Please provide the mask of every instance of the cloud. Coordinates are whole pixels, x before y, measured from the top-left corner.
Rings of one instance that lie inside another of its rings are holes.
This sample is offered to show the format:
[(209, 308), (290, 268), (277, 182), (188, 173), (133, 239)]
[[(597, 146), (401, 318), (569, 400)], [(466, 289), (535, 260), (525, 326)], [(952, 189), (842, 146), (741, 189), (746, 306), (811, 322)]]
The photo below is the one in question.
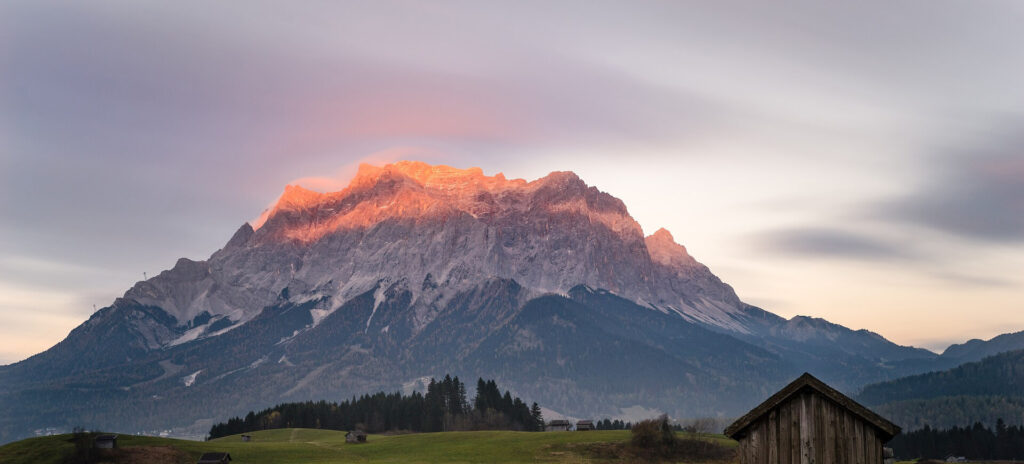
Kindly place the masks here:
[(1015, 243), (1024, 241), (1024, 124), (1010, 131), (978, 139), (965, 148), (958, 148), (943, 156), (937, 156), (926, 180), (911, 193), (895, 200), (875, 206), (875, 215), (891, 220), (914, 224), (976, 241), (1000, 243)]
[(823, 258), (834, 257), (868, 260), (884, 260), (915, 261), (923, 258), (915, 251), (904, 245), (899, 245), (879, 238), (839, 229), (810, 227), (779, 230), (763, 234), (756, 240), (757, 248), (779, 253)]
[(1012, 280), (996, 277), (992, 277), (954, 272), (935, 272), (930, 275), (935, 278), (961, 286), (982, 287), (996, 288), (1017, 286), (1021, 283)]

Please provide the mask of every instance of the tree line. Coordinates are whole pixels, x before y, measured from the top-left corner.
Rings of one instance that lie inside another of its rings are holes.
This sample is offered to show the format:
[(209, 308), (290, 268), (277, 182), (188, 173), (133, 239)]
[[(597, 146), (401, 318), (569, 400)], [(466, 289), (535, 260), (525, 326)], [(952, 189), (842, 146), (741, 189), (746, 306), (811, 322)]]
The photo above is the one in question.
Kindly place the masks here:
[[(675, 431), (680, 432), (685, 432), (693, 434), (719, 433), (724, 427), (721, 423), (723, 419), (719, 419), (708, 417), (702, 417), (689, 420), (685, 424), (680, 422), (670, 423), (671, 428)], [(613, 420), (606, 418), (595, 421), (595, 428), (598, 430), (632, 430), (634, 425), (630, 422), (626, 422), (618, 419)]]
[(1024, 424), (1024, 397), (990, 396), (945, 396), (935, 398), (906, 400), (889, 403), (872, 408), (875, 412), (908, 429), (918, 429), (928, 425), (934, 428), (943, 429), (979, 422), (988, 427), (995, 427), (998, 419), (1003, 418), (1007, 425)]
[(892, 447), (896, 456), (902, 459), (922, 458), (943, 459), (950, 455), (963, 456), (973, 460), (1016, 460), (1024, 458), (1024, 427), (1013, 425), (1008, 427), (1002, 419), (998, 419), (994, 429), (989, 428), (978, 422), (969, 427), (954, 427), (947, 429), (933, 429), (929, 426), (897, 436), (886, 445)]
[(209, 439), (259, 430), (282, 428), (318, 428), (336, 430), (362, 430), (369, 433), (394, 431), (429, 432), (464, 430), (503, 430), (544, 431), (544, 421), (538, 403), (528, 405), (518, 397), (514, 397), (507, 390), (502, 394), (495, 381), (478, 379), (475, 396), (472, 403), (467, 402), (465, 383), (447, 374), (441, 381), (431, 378), (424, 395), (415, 391), (408, 395), (399, 392), (370, 394), (337, 403), (328, 401), (285, 403), (257, 412), (251, 411), (244, 417), (235, 417), (211, 427)]
[(913, 399), (922, 399), (963, 396), (1021, 397), (1020, 385), (1024, 382), (1024, 350), (1003, 353), (985, 358), (979, 362), (966, 363), (950, 370), (925, 373), (866, 386), (856, 400), (868, 405), (877, 405)]
[(605, 419), (596, 421), (595, 426), (596, 430), (628, 430), (632, 428), (632, 424), (628, 422), (624, 422), (618, 419), (613, 420), (606, 418)]

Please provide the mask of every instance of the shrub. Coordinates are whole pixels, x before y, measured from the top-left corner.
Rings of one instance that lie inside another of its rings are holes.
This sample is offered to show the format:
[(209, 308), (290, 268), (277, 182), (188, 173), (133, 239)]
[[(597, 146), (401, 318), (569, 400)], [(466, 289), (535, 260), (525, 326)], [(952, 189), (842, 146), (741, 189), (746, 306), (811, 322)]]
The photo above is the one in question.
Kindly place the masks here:
[(668, 449), (672, 448), (676, 443), (676, 436), (666, 415), (662, 415), (655, 419), (650, 419), (638, 422), (632, 429), (632, 436), (631, 440), (634, 447), (648, 449), (653, 449), (657, 448)]
[(672, 462), (697, 460), (703, 462), (715, 462), (730, 461), (735, 459), (735, 450), (723, 446), (707, 440), (695, 439), (683, 439), (678, 437), (669, 422), (667, 416), (663, 415), (659, 417), (639, 422), (631, 428), (632, 433), (631, 444), (620, 451), (619, 460), (633, 462), (658, 462), (667, 461)]

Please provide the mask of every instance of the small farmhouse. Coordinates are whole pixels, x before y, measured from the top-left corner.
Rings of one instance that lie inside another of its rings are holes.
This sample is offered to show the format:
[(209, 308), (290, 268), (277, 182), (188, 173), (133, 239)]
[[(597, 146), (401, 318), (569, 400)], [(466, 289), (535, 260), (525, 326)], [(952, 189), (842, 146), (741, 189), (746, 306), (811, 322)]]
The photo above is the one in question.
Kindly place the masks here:
[(197, 462), (197, 464), (225, 464), (231, 461), (232, 459), (229, 453), (217, 452), (212, 452), (210, 453), (204, 453)]
[(351, 443), (365, 443), (367, 440), (367, 434), (361, 430), (349, 431), (345, 436), (346, 442)]
[(116, 435), (99, 435), (94, 438), (94, 448), (101, 449), (112, 449), (117, 447), (116, 443), (118, 436)]
[(595, 430), (596, 428), (594, 424), (593, 420), (581, 420), (576, 423), (576, 431), (586, 431)]
[(561, 419), (557, 419), (549, 422), (545, 428), (546, 431), (568, 431), (571, 429), (572, 425), (570, 421)]
[(740, 464), (884, 464), (883, 445), (900, 432), (900, 428), (807, 373), (806, 373), (726, 428), (725, 434), (740, 442), (738, 452)]

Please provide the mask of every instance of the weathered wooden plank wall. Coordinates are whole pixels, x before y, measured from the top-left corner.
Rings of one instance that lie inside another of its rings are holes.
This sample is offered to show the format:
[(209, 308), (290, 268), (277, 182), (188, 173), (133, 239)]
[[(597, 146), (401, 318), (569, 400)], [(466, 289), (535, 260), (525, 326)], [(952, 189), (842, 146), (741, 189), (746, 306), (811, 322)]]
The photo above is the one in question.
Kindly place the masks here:
[(782, 403), (747, 428), (746, 436), (740, 439), (738, 452), (741, 464), (883, 464), (883, 443), (874, 427), (849, 411), (831, 400), (812, 391), (803, 391)]

